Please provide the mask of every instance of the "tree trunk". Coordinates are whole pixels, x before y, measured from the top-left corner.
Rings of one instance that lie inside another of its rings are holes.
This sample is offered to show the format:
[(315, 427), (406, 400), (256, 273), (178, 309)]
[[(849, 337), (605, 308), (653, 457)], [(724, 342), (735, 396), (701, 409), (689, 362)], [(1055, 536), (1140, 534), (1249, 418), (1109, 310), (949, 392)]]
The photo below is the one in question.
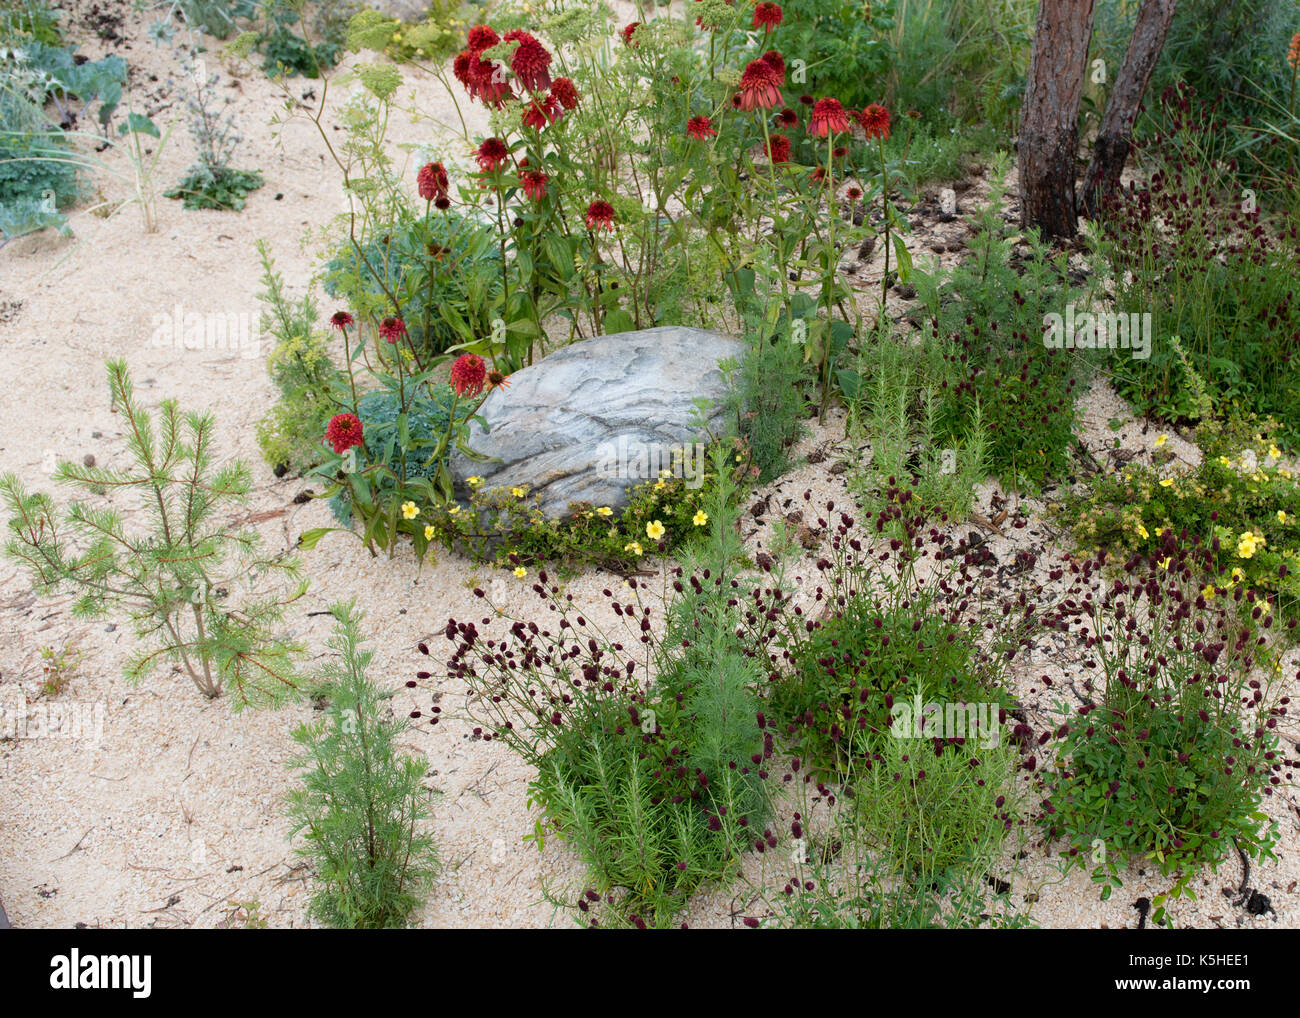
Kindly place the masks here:
[(1038, 228), (1047, 237), (1073, 237), (1076, 231), (1075, 162), (1078, 150), (1077, 123), (1093, 23), (1094, 0), (1040, 0), (1018, 144), (1019, 169), (1023, 228)]
[(1177, 5), (1177, 0), (1143, 0), (1137, 15), (1134, 32), (1108, 102), (1090, 163), (1084, 177), (1082, 199), (1084, 214), (1091, 218), (1095, 216), (1103, 201), (1117, 186), (1131, 147), (1131, 136), (1139, 106), (1164, 43)]

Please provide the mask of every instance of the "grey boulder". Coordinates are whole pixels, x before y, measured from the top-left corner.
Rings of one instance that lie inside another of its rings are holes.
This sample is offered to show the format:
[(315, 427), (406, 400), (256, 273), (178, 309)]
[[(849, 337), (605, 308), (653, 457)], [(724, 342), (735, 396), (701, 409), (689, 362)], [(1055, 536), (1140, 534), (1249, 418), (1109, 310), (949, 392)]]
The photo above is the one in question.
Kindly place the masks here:
[(421, 23), (428, 14), (431, 6), (430, 0), (367, 0), (366, 6), (378, 11), (387, 17), (409, 24)]
[(453, 450), (449, 464), (458, 499), (468, 499), (467, 477), (480, 476), (486, 489), (521, 486), (540, 498), (541, 509), (550, 519), (565, 516), (574, 501), (617, 509), (625, 505), (631, 488), (667, 469), (697, 487), (705, 464), (696, 400), (708, 400), (706, 418), (714, 435), (720, 432), (728, 387), (718, 363), (729, 358), (738, 363), (747, 349), (743, 342), (721, 334), (685, 327), (661, 327), (597, 337), (571, 344), (510, 375), (509, 387), (492, 392), (478, 409), (489, 429), (471, 423), (467, 445), (490, 461), (479, 462)]

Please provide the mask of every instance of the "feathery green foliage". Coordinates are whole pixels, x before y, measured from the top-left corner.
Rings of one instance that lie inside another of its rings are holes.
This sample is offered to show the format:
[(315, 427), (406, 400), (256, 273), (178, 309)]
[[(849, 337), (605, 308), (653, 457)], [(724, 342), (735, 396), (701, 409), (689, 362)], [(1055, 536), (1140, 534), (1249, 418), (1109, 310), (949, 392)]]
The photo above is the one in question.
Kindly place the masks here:
[[(60, 516), (50, 495), (28, 492), (15, 474), (0, 476), (0, 494), (10, 514), (6, 555), (26, 564), (40, 593), (71, 587), (80, 595), (72, 610), (80, 618), (100, 618), (115, 610), (127, 612), (144, 644), (127, 665), (127, 676), (136, 681), (166, 661), (181, 666), (204, 695), (214, 699), (228, 688), (233, 708), (278, 703), (296, 691), (295, 645), (275, 634), (287, 605), (306, 591), (293, 558), (264, 556), (255, 532), (232, 529), (222, 509), (245, 500), (252, 483), (246, 466), (238, 461), (214, 467), (212, 445), (215, 422), (210, 413), (183, 413), (175, 400), (162, 401), (157, 431), (152, 416), (136, 401), (125, 361), (115, 359), (107, 364), (113, 409), (123, 417), (133, 469), (121, 470), (59, 462), (54, 479), (107, 499), (108, 507), (76, 501)], [(128, 530), (119, 503), (137, 498), (151, 525), (145, 533)], [(264, 595), (256, 587), (265, 578), (276, 589)], [(235, 587), (244, 587), (244, 597), (231, 597)]]
[(402, 753), (396, 743), (409, 722), (395, 717), (385, 703), (388, 698), (366, 675), (374, 651), (363, 648), (359, 625), (362, 617), (351, 602), (330, 607), (337, 622), (329, 645), (338, 656), (320, 670), (321, 692), (330, 700), (325, 719), (298, 727), (293, 738), (304, 750), (292, 763), (303, 770), (303, 787), (289, 795), (289, 811), (294, 833), (305, 832), (306, 845), (298, 851), (312, 861), (321, 885), (311, 904), (312, 915), (332, 927), (369, 929), (406, 927), (438, 869), (438, 853), (432, 836), (420, 829), (429, 814), (428, 796), (422, 785), (427, 768), (422, 760)]

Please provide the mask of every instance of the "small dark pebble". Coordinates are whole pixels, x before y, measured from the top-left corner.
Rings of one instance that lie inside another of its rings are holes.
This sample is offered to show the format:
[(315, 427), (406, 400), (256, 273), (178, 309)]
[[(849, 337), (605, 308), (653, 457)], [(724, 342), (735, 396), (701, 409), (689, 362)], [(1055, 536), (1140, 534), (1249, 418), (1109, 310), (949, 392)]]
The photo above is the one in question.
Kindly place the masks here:
[(283, 199), (283, 193), (276, 193), (273, 200), (279, 201)]
[(94, 467), (96, 462), (95, 457), (93, 454), (88, 453), (83, 456), (83, 465), (87, 467)]
[(276, 478), (282, 478), (288, 473), (288, 464), (280, 463), (273, 468), (273, 473)]
[(309, 488), (297, 494), (293, 500), (293, 504), (305, 504), (310, 500), (313, 494)]
[(102, 437), (102, 431), (93, 431), (91, 435), (92, 439), (98, 439)]
[(106, 625), (104, 631), (108, 633), (112, 633), (117, 629), (116, 624), (111, 623)]

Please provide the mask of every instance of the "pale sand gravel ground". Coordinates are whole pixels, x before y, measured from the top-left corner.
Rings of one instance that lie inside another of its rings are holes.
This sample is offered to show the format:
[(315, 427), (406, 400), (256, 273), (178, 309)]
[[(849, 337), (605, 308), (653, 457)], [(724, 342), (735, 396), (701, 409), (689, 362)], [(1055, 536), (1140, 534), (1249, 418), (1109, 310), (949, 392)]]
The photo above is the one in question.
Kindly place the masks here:
[[(25, 577), (7, 561), (0, 568), (0, 704), (10, 710), (36, 690), (41, 646), (75, 644), (85, 655), (65, 700), (105, 710), (100, 742), (47, 739), (0, 740), (0, 896), (17, 926), (214, 926), (234, 903), (256, 901), (271, 926), (303, 926), (310, 883), (288, 841), (281, 801), (294, 782), (284, 763), (294, 750), (289, 732), (314, 714), (308, 704), (232, 718), (224, 702), (207, 703), (178, 675), (159, 676), (132, 688), (120, 676), (131, 639), (125, 628), (72, 620), (69, 597), (34, 600)], [(173, 310), (257, 314), (258, 269), (252, 241), (267, 237), (291, 291), (300, 292), (314, 265), (298, 238), (342, 211), (337, 172), (323, 162), (311, 125), (292, 123), (275, 142), (267, 121), (279, 94), (255, 72), (230, 89), (244, 141), (238, 164), (263, 170), (268, 181), (240, 215), (184, 212), (176, 202), (160, 200), (160, 231), (145, 236), (130, 208), (111, 221), (77, 214), (75, 244), (44, 235), (17, 241), (0, 253), (0, 301), (23, 301), (0, 326), (7, 371), (0, 397), (0, 462), (33, 486), (50, 488), (43, 465), (48, 453), (76, 459), (91, 452), (102, 466), (125, 464), (125, 441), (108, 405), (101, 364), (109, 355), (127, 358), (145, 402), (173, 396), (216, 413), (220, 449), (255, 465), (253, 512), (283, 512), (258, 526), (272, 549), (290, 546), (302, 530), (330, 522), (325, 505), (291, 503), (305, 482), (274, 479), (258, 454), (252, 424), (274, 398), (261, 359), (233, 352), (160, 349), (150, 345), (154, 314)], [(501, 746), (473, 741), (466, 723), (450, 720), (407, 736), (412, 751), (428, 753), (436, 835), (447, 865), (418, 920), (422, 926), (538, 926), (556, 922), (541, 885), (577, 889), (583, 868), (567, 848), (550, 839), (543, 855), (521, 839), (534, 829), (525, 789), (532, 774)], [(306, 615), (340, 598), (357, 598), (376, 655), (373, 676), (398, 692), (393, 709), (428, 708), (428, 693), (400, 688), (421, 663), (413, 645), (428, 638), (437, 654), (447, 616), (479, 619), (484, 607), (467, 588), (486, 583), (496, 602), (512, 612), (536, 612), (536, 598), (517, 581), (449, 554), (419, 570), (407, 550), (393, 561), (371, 558), (356, 541), (334, 534), (303, 559), (313, 586), (288, 623), (319, 657), (329, 620)], [(1241, 880), (1235, 858), (1204, 880), (1200, 901), (1174, 906), (1173, 916), (1183, 926), (1294, 926), (1300, 828), (1290, 794), (1268, 802), (1283, 831), (1278, 863), (1254, 867), (1251, 885), (1269, 896), (1277, 915), (1250, 917), (1220, 893)], [(1035, 849), (1017, 894), (1039, 893), (1033, 917), (1048, 927), (1134, 926), (1133, 899), (1158, 892), (1160, 881), (1133, 871), (1114, 901), (1102, 903), (1084, 873), (1060, 880), (1042, 849)], [(181, 109), (163, 85), (178, 69), (168, 53), (145, 42), (140, 24), (128, 17), (128, 45), (115, 50), (92, 39), (82, 47), (91, 57), (112, 50), (126, 57), (161, 121)], [(837, 446), (821, 465), (804, 464), (770, 487), (782, 501), (812, 489), (814, 506), (843, 496), (843, 484), (827, 469), (844, 454), (842, 418), (832, 417), (825, 429), (814, 427), (800, 449)], [(686, 917), (692, 925), (727, 926), (761, 910), (743, 881), (699, 894)], [(1083, 401), (1084, 440), (1098, 456), (1114, 437), (1105, 423), (1130, 411), (1100, 384)], [(1024, 502), (1030, 526), (990, 537), (996, 554), (1031, 543), (1051, 556), (1069, 547), (1042, 519), (1043, 502)], [(618, 578), (591, 572), (567, 585), (594, 620), (608, 621), (599, 592)], [(454, 123), (450, 100), (436, 79), (407, 70), (423, 110)], [(190, 160), (189, 141), (179, 127), (159, 171), (165, 185), (178, 178)], [(436, 143), (428, 128), (399, 120), (393, 126), (394, 141)], [(1121, 433), (1126, 446), (1149, 448), (1152, 437), (1135, 421)], [(1025, 676), (1064, 670), (1046, 653), (1023, 667)], [(760, 883), (772, 860), (749, 855), (745, 877)], [(1032, 705), (1050, 706), (1027, 677), (1021, 691)], [(1168, 448), (1189, 459), (1195, 447), (1175, 435)], [(110, 198), (122, 196), (115, 181), (96, 179)], [(464, 692), (442, 680), (446, 706)], [(755, 549), (770, 537), (765, 528), (747, 536)], [(940, 236), (960, 234), (960, 223), (934, 228)], [(990, 485), (981, 491), (980, 511), (989, 516)], [(879, 264), (862, 268), (865, 285), (878, 276)], [(317, 83), (294, 81), (298, 96)], [(962, 210), (985, 191), (981, 182)]]

